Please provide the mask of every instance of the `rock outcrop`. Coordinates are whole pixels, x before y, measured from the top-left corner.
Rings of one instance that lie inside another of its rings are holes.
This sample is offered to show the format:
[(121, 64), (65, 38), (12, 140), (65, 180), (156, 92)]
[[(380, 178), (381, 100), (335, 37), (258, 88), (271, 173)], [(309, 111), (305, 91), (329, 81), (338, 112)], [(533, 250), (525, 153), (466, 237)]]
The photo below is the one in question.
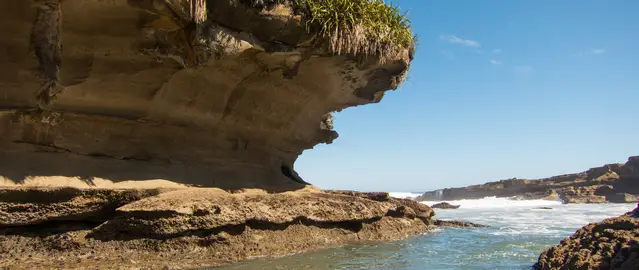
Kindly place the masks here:
[(233, 193), (214, 188), (194, 188), (127, 190), (79, 189), (68, 188), (16, 189), (0, 192), (0, 267), (38, 269), (50, 269), (62, 266), (66, 269), (116, 269), (142, 267), (153, 269), (190, 269), (224, 264), (253, 257), (278, 256), (363, 241), (395, 240), (431, 230), (433, 211), (428, 207), (410, 200), (382, 199), (378, 196), (340, 194), (336, 192), (324, 192), (311, 189), (270, 194), (262, 190), (249, 190)]
[[(351, 39), (342, 31), (335, 37), (328, 37), (327, 29), (315, 29), (320, 22), (301, 3), (312, 3), (320, 1), (279, 1), (266, 5), (253, 5), (247, 0), (158, 0), (70, 1), (48, 0), (17, 1), (1, 0), (0, 5), (0, 131), (0, 185), (51, 185), (102, 186), (125, 181), (164, 180), (186, 184), (226, 189), (259, 188), (275, 191), (301, 189), (307, 184), (294, 170), (294, 162), (301, 153), (321, 143), (331, 143), (338, 135), (332, 128), (331, 113), (353, 106), (379, 102), (386, 90), (395, 89), (403, 79), (412, 57), (412, 45), (387, 39), (393, 35), (369, 43), (365, 32)], [(404, 36), (410, 35), (409, 27), (397, 30)]]
[(261, 256), (278, 256), (359, 241), (399, 239), (431, 229), (433, 210), (414, 201), (394, 199), (383, 193), (321, 192), (304, 181), (294, 169), (295, 160), (304, 151), (337, 138), (331, 113), (350, 107), (379, 102), (387, 90), (396, 89), (404, 79), (414, 52), (414, 39), (408, 22), (397, 9), (377, 1), (358, 1), (356, 15), (331, 9), (344, 8), (329, 1), (263, 0), (0, 0), (0, 197), (0, 268), (9, 267), (34, 269), (69, 268), (98, 269), (147, 267), (152, 269), (197, 268)]
[(483, 228), (489, 227), (491, 226), (480, 224), (478, 224), (470, 222), (465, 221), (447, 220), (435, 220), (434, 223), (435, 226), (446, 227), (458, 227), (462, 228), (466, 227)]
[(441, 202), (443, 203), (439, 203), (431, 205), (431, 208), (448, 209), (457, 209), (461, 206), (459, 205), (453, 205), (449, 203), (445, 202)]
[(427, 192), (415, 199), (419, 201), (477, 199), (493, 196), (502, 197), (513, 197), (513, 199), (534, 199), (561, 200), (567, 203), (602, 203), (607, 202), (620, 203), (639, 202), (639, 156), (629, 157), (625, 164), (610, 164), (600, 167), (590, 169), (584, 172), (534, 180), (522, 179), (511, 179), (459, 188), (450, 188)]
[(639, 269), (639, 207), (633, 211), (620, 217), (605, 219), (604, 221), (590, 224), (578, 230), (575, 234), (561, 241), (559, 245), (550, 248), (541, 254), (537, 262), (533, 268), (538, 270), (555, 269), (599, 269), (632, 270)]

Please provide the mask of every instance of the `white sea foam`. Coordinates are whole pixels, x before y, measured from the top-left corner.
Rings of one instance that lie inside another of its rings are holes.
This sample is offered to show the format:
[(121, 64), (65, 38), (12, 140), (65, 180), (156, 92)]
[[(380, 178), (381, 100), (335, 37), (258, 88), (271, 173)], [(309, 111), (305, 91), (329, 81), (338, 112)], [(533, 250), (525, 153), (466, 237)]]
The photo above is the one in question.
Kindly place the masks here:
[(496, 208), (519, 207), (535, 207), (558, 205), (562, 204), (562, 201), (539, 200), (515, 200), (507, 198), (487, 197), (481, 199), (449, 200), (451, 201), (421, 201), (425, 204), (431, 206), (436, 203), (445, 202), (455, 205), (460, 205), (460, 208), (470, 209), (487, 208)]
[[(461, 208), (452, 210), (436, 209), (436, 215), (438, 219), (464, 220), (492, 226), (486, 233), (490, 235), (499, 236), (528, 235), (552, 237), (569, 236), (575, 229), (592, 222), (596, 222), (614, 216), (620, 215), (633, 209), (635, 204), (561, 204), (561, 202), (535, 200), (523, 201), (509, 200), (505, 198), (486, 198), (477, 200), (448, 201), (452, 204), (460, 204)], [(552, 209), (539, 209), (540, 206), (545, 206)], [(434, 202), (426, 202), (427, 205)]]
[(398, 198), (414, 198), (421, 195), (422, 193), (401, 192), (389, 192), (389, 194), (391, 197)]
[[(492, 226), (492, 228), (485, 233), (496, 236), (533, 235), (552, 237), (564, 236), (573, 232), (577, 228), (589, 223), (601, 220), (608, 217), (619, 215), (632, 209), (633, 205), (620, 204), (584, 205), (564, 204), (560, 201), (542, 200), (517, 200), (508, 198), (486, 197), (481, 199), (438, 201), (426, 201), (420, 202), (430, 206), (437, 203), (444, 202), (461, 206), (457, 209), (436, 209), (437, 219), (443, 219), (464, 220)], [(420, 194), (405, 192), (391, 192), (391, 196), (399, 198), (414, 198)]]

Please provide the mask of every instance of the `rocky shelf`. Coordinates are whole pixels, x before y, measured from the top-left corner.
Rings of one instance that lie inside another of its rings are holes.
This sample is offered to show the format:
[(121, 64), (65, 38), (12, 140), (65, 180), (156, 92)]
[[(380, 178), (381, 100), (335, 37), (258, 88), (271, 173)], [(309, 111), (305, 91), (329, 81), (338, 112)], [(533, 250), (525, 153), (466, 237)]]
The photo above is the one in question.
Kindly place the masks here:
[(134, 189), (16, 188), (0, 189), (0, 267), (39, 269), (49, 269), (62, 266), (66, 269), (126, 269), (140, 267), (151, 269), (186, 269), (227, 264), (236, 261), (265, 256), (277, 257), (295, 253), (359, 242), (402, 239), (412, 235), (428, 232), (432, 229), (434, 212), (427, 206), (405, 199), (395, 199), (382, 192), (373, 194), (332, 191), (319, 191), (311, 188), (295, 191), (271, 194), (261, 190), (247, 190), (231, 193), (215, 188)]

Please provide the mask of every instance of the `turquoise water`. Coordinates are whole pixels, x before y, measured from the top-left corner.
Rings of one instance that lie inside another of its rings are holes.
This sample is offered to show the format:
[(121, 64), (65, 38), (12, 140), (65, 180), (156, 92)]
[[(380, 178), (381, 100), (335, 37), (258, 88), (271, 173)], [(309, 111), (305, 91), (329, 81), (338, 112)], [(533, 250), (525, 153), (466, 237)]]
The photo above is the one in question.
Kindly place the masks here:
[[(489, 228), (441, 228), (434, 232), (404, 240), (386, 243), (354, 245), (273, 259), (254, 260), (218, 269), (442, 269), (530, 269), (541, 252), (551, 245), (558, 244), (560, 240), (572, 234), (579, 228), (589, 223), (620, 215), (633, 209), (636, 204), (562, 205), (558, 202), (536, 201), (513, 201), (493, 198), (489, 199), (452, 202), (463, 205), (459, 210), (437, 210), (437, 219), (447, 219), (464, 220), (493, 226)], [(552, 207), (552, 210), (534, 209), (540, 206)]]

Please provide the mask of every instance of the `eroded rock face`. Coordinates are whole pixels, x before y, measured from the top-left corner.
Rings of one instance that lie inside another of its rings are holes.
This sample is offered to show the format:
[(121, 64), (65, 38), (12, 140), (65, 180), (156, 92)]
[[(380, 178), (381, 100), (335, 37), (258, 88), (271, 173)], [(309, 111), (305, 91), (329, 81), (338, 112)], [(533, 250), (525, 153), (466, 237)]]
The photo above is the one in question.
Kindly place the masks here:
[(164, 190), (156, 189), (139, 190), (129, 189), (119, 190), (85, 189), (66, 188), (52, 189), (43, 188), (39, 189), (23, 188), (6, 188), (0, 190), (0, 227), (33, 225), (58, 221), (78, 221), (101, 222), (113, 216), (115, 210), (119, 207), (146, 197), (154, 196), (160, 194)]
[(537, 199), (554, 200), (561, 200), (567, 203), (601, 203), (610, 202), (619, 203), (636, 202), (639, 198), (639, 157), (630, 157), (625, 164), (610, 164), (590, 169), (584, 172), (534, 180), (522, 179), (511, 179), (460, 188), (450, 188), (427, 192), (415, 199), (418, 200), (447, 200), (478, 199), (491, 196), (504, 197), (512, 197), (525, 200)]
[(619, 217), (607, 219), (601, 222), (593, 223), (583, 227), (570, 237), (562, 240), (560, 244), (552, 247), (541, 254), (537, 262), (533, 268), (538, 270), (553, 269), (602, 269), (631, 270), (639, 268), (639, 207), (634, 211)]
[(49, 269), (53, 268), (110, 269), (145, 267), (155, 269), (199, 268), (262, 256), (278, 256), (361, 241), (399, 239), (431, 230), (432, 209), (413, 201), (390, 198), (387, 193), (322, 192), (304, 182), (294, 169), (294, 162), (303, 151), (337, 139), (330, 113), (354, 106), (379, 102), (386, 90), (395, 89), (404, 77), (412, 56), (412, 48), (399, 48), (382, 56), (336, 55), (312, 39), (302, 17), (283, 1), (227, 0), (206, 1), (168, 0), (46, 0), (16, 1), (0, 0), (0, 111), (0, 268)]
[[(128, 269), (138, 267), (157, 269), (190, 269), (220, 265), (255, 257), (278, 256), (365, 241), (394, 240), (429, 231), (433, 212), (428, 206), (416, 206), (416, 202), (408, 200), (376, 200), (365, 195), (330, 193), (309, 189), (270, 194), (262, 190), (249, 190), (233, 193), (214, 188), (181, 188), (177, 189), (119, 190), (51, 188), (47, 189), (17, 189), (10, 193), (0, 193), (0, 267), (38, 269), (48, 269), (62, 267), (66, 269)], [(39, 206), (41, 217), (33, 213)], [(32, 196), (38, 192), (48, 196)]]
[(375, 57), (336, 56), (320, 48), (303, 45), (310, 38), (299, 17), (285, 6), (264, 10), (247, 5), (244, 1), (208, 1), (208, 20), (196, 26), (171, 15), (163, 1), (113, 0), (62, 1), (42, 0), (35, 5), (30, 1), (0, 1), (0, 10), (0, 68), (0, 185), (59, 184), (79, 180), (90, 186), (97, 182), (114, 182), (164, 179), (180, 183), (219, 187), (224, 189), (261, 188), (276, 191), (297, 189), (307, 185), (295, 171), (293, 164), (302, 152), (320, 143), (331, 143), (338, 135), (327, 124), (327, 114), (353, 106), (379, 102), (385, 90), (395, 89), (409, 66), (409, 51), (381, 64)]

